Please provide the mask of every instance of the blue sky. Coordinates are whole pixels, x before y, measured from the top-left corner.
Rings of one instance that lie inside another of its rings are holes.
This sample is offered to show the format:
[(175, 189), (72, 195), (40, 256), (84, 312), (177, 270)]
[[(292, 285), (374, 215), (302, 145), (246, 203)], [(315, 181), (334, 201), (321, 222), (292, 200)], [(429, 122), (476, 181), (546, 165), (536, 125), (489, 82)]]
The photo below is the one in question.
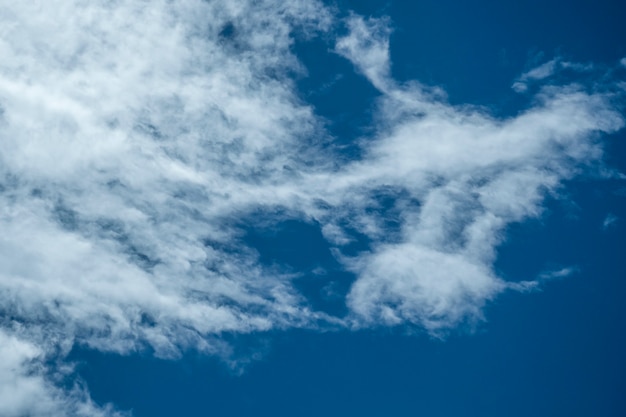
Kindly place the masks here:
[(0, 239), (0, 416), (239, 416), (243, 415), (482, 416), (622, 416), (626, 411), (625, 305), (626, 138), (625, 134), (626, 32), (623, 7), (612, 1), (558, 3), (553, 1), (516, 4), (488, 1), (464, 5), (449, 1), (145, 1), (134, 0), (3, 3), (0, 19)]

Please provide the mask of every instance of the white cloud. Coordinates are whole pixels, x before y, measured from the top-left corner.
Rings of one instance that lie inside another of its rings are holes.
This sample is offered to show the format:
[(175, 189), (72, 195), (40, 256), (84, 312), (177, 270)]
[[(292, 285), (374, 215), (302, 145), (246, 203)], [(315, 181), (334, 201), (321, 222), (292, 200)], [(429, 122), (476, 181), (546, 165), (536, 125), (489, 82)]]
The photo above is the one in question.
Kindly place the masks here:
[(43, 363), (46, 353), (42, 351), (41, 347), (0, 329), (0, 415), (8, 417), (20, 417), (26, 415), (36, 417), (122, 417), (122, 413), (116, 411), (109, 405), (105, 407), (98, 407), (90, 399), (87, 393), (78, 386), (74, 386), (70, 391), (60, 389), (50, 380), (55, 378)]
[(360, 277), (353, 287), (348, 299), (351, 309), (365, 321), (359, 324), (378, 324), (395, 325), (407, 321), (418, 324), (434, 334), (439, 330), (448, 328), (466, 319), (474, 320), (481, 318), (481, 308), (485, 302), (503, 290), (507, 286), (493, 275), (485, 265), (461, 254), (435, 250), (412, 242), (380, 247), (375, 254), (363, 259), (357, 266)]
[[(377, 141), (372, 140), (367, 159), (354, 164), (350, 173), (359, 182), (381, 186), (400, 187), (421, 203), (419, 210), (403, 212), (402, 235), (398, 243), (376, 245), (371, 254), (364, 254), (350, 266), (360, 275), (348, 297), (349, 304), (359, 321), (393, 324), (407, 321), (419, 324), (435, 334), (463, 322), (481, 318), (481, 308), (485, 302), (512, 285), (501, 281), (492, 270), (496, 247), (502, 241), (504, 228), (509, 224), (540, 215), (545, 194), (557, 192), (561, 181), (574, 175), (577, 164), (588, 163), (600, 157), (600, 150), (591, 138), (596, 131), (613, 132), (623, 126), (623, 117), (610, 107), (610, 95), (592, 94), (573, 86), (543, 88), (537, 96), (538, 104), (509, 120), (497, 120), (478, 109), (451, 106), (436, 100), (419, 85), (399, 86), (390, 79), (380, 80), (378, 73), (371, 75), (363, 71), (375, 85), (386, 85), (380, 109), (384, 117)], [(526, 74), (526, 78), (541, 79), (549, 76), (555, 70), (553, 61)], [(512, 287), (523, 290), (534, 284), (526, 282)], [(356, 66), (366, 65), (359, 61), (364, 54), (354, 54)]]
[(352, 15), (346, 21), (346, 25), (348, 29), (348, 35), (337, 40), (336, 47), (336, 52), (347, 58), (354, 63), (361, 72), (379, 89), (384, 90), (389, 77), (390, 68), (389, 47), (389, 36), (391, 32), (388, 19), (382, 18), (371, 18), (365, 20), (359, 16)]
[(530, 85), (552, 78), (558, 75), (561, 71), (566, 70), (581, 74), (592, 72), (595, 68), (594, 64), (590, 63), (582, 63), (566, 61), (561, 57), (557, 57), (535, 67), (534, 67), (520, 75), (511, 86), (513, 90), (519, 93), (522, 93), (527, 91)]
[[(225, 332), (243, 333), (331, 324), (348, 327), (411, 324), (438, 335), (460, 324), (481, 321), (483, 305), (503, 291), (532, 287), (533, 283), (511, 284), (496, 275), (492, 267), (506, 225), (541, 215), (543, 199), (576, 173), (577, 166), (598, 161), (602, 153), (594, 136), (622, 128), (624, 118), (613, 108), (610, 95), (569, 86), (541, 88), (534, 106), (509, 119), (497, 119), (479, 109), (449, 106), (438, 91), (414, 83), (399, 85), (390, 76), (389, 20), (354, 17), (338, 23), (320, 3), (305, 1), (213, 1), (150, 2), (125, 0), (114, 2), (5, 2), (0, 18), (0, 110), (0, 303), (4, 317), (0, 336), (13, 352), (2, 364), (9, 374), (0, 387), (21, 387), (6, 405), (5, 414), (98, 415), (114, 412), (96, 408), (83, 391), (61, 392), (42, 365), (35, 374), (24, 369), (49, 354), (61, 361), (73, 343), (125, 354), (150, 345), (160, 357), (176, 357), (189, 348), (224, 356), (229, 353), (217, 336)], [(291, 50), (294, 32), (306, 37), (345, 22), (349, 33), (336, 40), (335, 51), (349, 60), (382, 93), (377, 109), (375, 133), (362, 142), (363, 158), (341, 164), (318, 144), (329, 140), (312, 108), (298, 98), (291, 75), (302, 70)], [(276, 212), (270, 223), (288, 219), (317, 222), (339, 261), (358, 277), (346, 299), (349, 317), (334, 317), (314, 309), (292, 284), (293, 271), (262, 265), (254, 248), (244, 245), (238, 222), (257, 211)], [(370, 249), (355, 255), (343, 250), (357, 235), (370, 239)], [(525, 76), (539, 81), (553, 70), (547, 67)], [(42, 397), (37, 410), (24, 399), (28, 395)]]
[(521, 93), (526, 91), (530, 82), (542, 80), (552, 76), (562, 64), (559, 59), (552, 59), (524, 73), (513, 83), (512, 87), (516, 92)]
[(568, 277), (580, 271), (577, 267), (566, 267), (560, 269), (545, 271), (539, 275), (539, 279), (544, 280), (559, 279)]
[(554, 60), (549, 61), (534, 68), (522, 74), (521, 78), (526, 79), (542, 80), (553, 75), (559, 62), (555, 58)]
[(545, 80), (554, 76), (563, 70), (568, 70), (579, 73), (589, 72), (594, 70), (594, 65), (590, 63), (581, 63), (565, 61), (562, 58), (558, 57), (535, 67), (521, 74), (513, 84), (512, 89), (518, 93), (522, 93), (528, 90), (529, 85)]

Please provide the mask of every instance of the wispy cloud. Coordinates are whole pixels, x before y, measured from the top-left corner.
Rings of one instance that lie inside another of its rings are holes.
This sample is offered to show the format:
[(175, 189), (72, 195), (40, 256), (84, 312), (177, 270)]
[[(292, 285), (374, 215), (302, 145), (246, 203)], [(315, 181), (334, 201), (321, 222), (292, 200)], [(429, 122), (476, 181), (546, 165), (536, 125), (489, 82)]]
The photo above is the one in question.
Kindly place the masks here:
[[(485, 302), (512, 285), (493, 274), (491, 266), (505, 225), (541, 214), (544, 195), (557, 190), (561, 181), (570, 177), (576, 164), (587, 162), (599, 152), (588, 136), (595, 131), (615, 131), (623, 125), (622, 117), (610, 107), (608, 95), (594, 94), (572, 86), (546, 87), (538, 95), (539, 104), (512, 119), (497, 120), (478, 109), (455, 108), (433, 98), (432, 93), (418, 84), (402, 86), (387, 78), (380, 79), (384, 70), (372, 71), (372, 60), (365, 53), (347, 55), (384, 93), (381, 103), (382, 120), (378, 136), (368, 149), (368, 157), (350, 169), (363, 183), (399, 187), (420, 203), (419, 209), (403, 211), (402, 232), (398, 242), (377, 244), (373, 251), (354, 260), (352, 266), (360, 276), (347, 299), (354, 313), (367, 323), (395, 324), (407, 321), (419, 324), (436, 333), (468, 319), (481, 319), (480, 311)], [(554, 70), (555, 61), (528, 73), (526, 78), (540, 79), (549, 76)], [(390, 66), (383, 53), (376, 53), (379, 58), (376, 66), (383, 69)], [(350, 33), (349, 38), (361, 36), (361, 29)], [(367, 43), (351, 40), (350, 44)], [(363, 27), (352, 23), (351, 27)]]
[(535, 81), (542, 80), (551, 76), (554, 74), (560, 64), (560, 62), (556, 59), (552, 59), (522, 74), (518, 79), (513, 85), (512, 87), (515, 91), (519, 92), (523, 92), (527, 90), (527, 83), (530, 81)]
[(602, 226), (604, 230), (606, 230), (613, 226), (619, 221), (618, 217), (611, 213), (609, 213), (605, 218)]
[[(6, 2), (0, 20), (2, 28), (0, 74), (0, 303), (2, 310), (1, 346), (15, 353), (4, 355), (0, 367), (10, 370), (0, 387), (23, 387), (4, 406), (3, 415), (113, 415), (113, 410), (94, 407), (84, 391), (65, 392), (56, 386), (44, 358), (62, 359), (73, 343), (123, 354), (149, 346), (161, 357), (176, 357), (189, 347), (211, 354), (228, 355), (218, 335), (227, 332), (246, 333), (294, 327), (416, 325), (436, 336), (458, 325), (482, 320), (482, 306), (503, 291), (525, 286), (504, 281), (491, 268), (506, 225), (541, 215), (543, 198), (575, 174), (578, 165), (597, 161), (601, 154), (595, 135), (619, 130), (625, 121), (613, 104), (611, 91), (596, 92), (569, 85), (540, 88), (535, 104), (511, 119), (497, 119), (479, 109), (447, 105), (438, 91), (415, 83), (399, 84), (391, 77), (389, 51), (390, 21), (352, 17), (337, 21), (323, 5), (309, 1), (217, 1), (149, 2), (124, 0), (116, 2)], [(295, 36), (312, 36), (344, 24), (348, 34), (337, 39), (334, 51), (348, 59), (380, 92), (374, 133), (361, 142), (363, 157), (344, 163), (323, 145), (330, 138), (310, 106), (300, 100), (291, 77), (302, 69), (291, 49)], [(341, 266), (357, 276), (345, 300), (350, 312), (341, 318), (315, 309), (293, 283), (293, 270), (262, 264), (255, 248), (245, 244), (237, 222), (260, 210), (272, 213), (267, 226), (288, 219), (317, 222)], [(344, 249), (358, 236), (368, 240), (368, 249), (356, 254)], [(549, 67), (525, 78), (539, 80), (552, 71)], [(29, 392), (43, 399), (35, 404), (25, 398)]]
[(54, 382), (60, 382), (70, 370), (63, 366), (52, 369), (43, 363), (47, 356), (42, 350), (41, 343), (32, 342), (32, 333), (27, 335), (27, 340), (0, 330), (0, 405), (0, 414), (7, 417), (36, 416), (60, 417), (65, 416), (106, 417), (122, 417), (130, 414), (117, 412), (110, 404), (101, 408), (92, 402), (86, 390), (75, 384), (69, 389), (63, 389), (56, 386)]
[(538, 82), (541, 82), (551, 78), (564, 71), (568, 71), (581, 74), (591, 72), (595, 69), (593, 64), (589, 63), (584, 64), (565, 60), (561, 57), (557, 57), (553, 59), (537, 66), (521, 74), (513, 84), (512, 89), (519, 93), (526, 92), (530, 86)]
[(548, 280), (564, 278), (568, 277), (578, 272), (579, 272), (579, 268), (575, 267), (567, 267), (563, 268), (544, 271), (539, 275), (539, 279), (544, 280)]
[(370, 18), (366, 20), (359, 16), (352, 15), (345, 21), (348, 31), (347, 35), (337, 40), (336, 45), (336, 51), (340, 54), (356, 64), (360, 72), (369, 79), (372, 84), (379, 89), (385, 90), (390, 75), (389, 46), (389, 36), (391, 32), (388, 19), (384, 18)]

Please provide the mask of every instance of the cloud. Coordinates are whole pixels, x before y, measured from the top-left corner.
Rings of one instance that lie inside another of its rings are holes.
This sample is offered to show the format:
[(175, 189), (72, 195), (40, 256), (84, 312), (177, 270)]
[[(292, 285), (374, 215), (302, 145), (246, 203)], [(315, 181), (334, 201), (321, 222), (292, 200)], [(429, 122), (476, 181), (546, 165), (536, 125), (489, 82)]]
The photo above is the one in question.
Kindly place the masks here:
[(565, 278), (570, 276), (580, 271), (577, 267), (566, 267), (560, 269), (545, 271), (539, 275), (539, 279), (544, 280), (548, 280)]
[(581, 73), (590, 72), (594, 70), (594, 65), (590, 63), (584, 64), (573, 62), (565, 61), (560, 56), (531, 69), (521, 74), (513, 84), (512, 89), (518, 93), (522, 93), (527, 91), (530, 85), (553, 77), (563, 71), (569, 70), (570, 72)]
[(611, 213), (609, 213), (605, 218), (602, 225), (603, 230), (606, 230), (614, 226), (619, 220), (619, 218), (615, 215)]
[[(121, 354), (150, 349), (158, 356), (176, 358), (189, 348), (227, 358), (230, 351), (220, 334), (261, 332), (273, 329), (410, 325), (437, 336), (462, 324), (480, 322), (484, 305), (503, 291), (526, 289), (534, 283), (506, 283), (491, 268), (507, 225), (541, 215), (545, 196), (557, 193), (563, 180), (573, 177), (581, 165), (597, 163), (602, 155), (597, 133), (611, 133), (623, 127), (624, 119), (614, 105), (614, 93), (564, 84), (541, 87), (532, 105), (513, 118), (499, 119), (480, 109), (448, 105), (439, 90), (414, 83), (398, 84), (390, 75), (389, 20), (352, 17), (339, 21), (320, 3), (308, 1), (123, 1), (7, 3), (0, 17), (2, 62), (0, 68), (0, 303), (3, 320), (0, 337), (11, 352), (0, 365), (8, 372), (0, 387), (20, 390), (4, 406), (6, 415), (114, 415), (114, 411), (93, 406), (85, 389), (61, 390), (54, 377), (64, 359), (73, 344)], [(323, 32), (332, 37), (342, 25), (348, 32), (336, 39), (334, 51), (352, 62), (357, 71), (380, 91), (372, 135), (359, 141), (363, 156), (350, 162), (337, 157), (330, 136), (312, 108), (298, 96), (293, 76), (304, 72), (292, 50), (294, 39)], [(267, 229), (288, 219), (318, 225), (340, 266), (357, 277), (345, 298), (349, 313), (339, 317), (315, 307), (292, 281), (298, 272), (284, 265), (265, 265), (254, 245), (246, 242), (242, 223), (253, 221), (256, 228)], [(548, 68), (525, 77), (539, 81), (552, 71)], [(355, 241), (367, 242), (359, 253), (346, 249)], [(32, 405), (26, 396), (43, 399)]]
[[(498, 120), (478, 109), (451, 106), (432, 98), (431, 93), (417, 84), (406, 86), (396, 85), (392, 79), (380, 79), (380, 72), (369, 73), (365, 70), (370, 64), (364, 54), (353, 54), (354, 63), (376, 85), (385, 85), (380, 107), (383, 117), (378, 135), (368, 148), (368, 156), (349, 170), (360, 182), (405, 190), (404, 198), (419, 201), (419, 208), (402, 211), (403, 220), (400, 235), (393, 244), (381, 243), (370, 253), (360, 256), (351, 266), (359, 277), (347, 299), (359, 325), (375, 323), (395, 324), (408, 321), (420, 325), (435, 334), (465, 321), (479, 319), (483, 304), (510, 286), (495, 275), (491, 267), (506, 225), (541, 215), (543, 200), (548, 193), (557, 193), (561, 182), (574, 174), (577, 164), (590, 162), (600, 154), (597, 144), (589, 138), (596, 131), (613, 132), (623, 126), (622, 116), (611, 108), (609, 95), (593, 94), (573, 86), (545, 87), (537, 96), (538, 104), (509, 120)], [(539, 79), (550, 75), (553, 63), (530, 73), (527, 77)], [(380, 62), (385, 69), (390, 63)], [(359, 30), (349, 36), (359, 36)]]
[(520, 78), (524, 79), (528, 79), (541, 80), (546, 78), (554, 74), (556, 68), (559, 63), (557, 59), (553, 59), (534, 68), (522, 74)]
[(370, 81), (376, 87), (384, 90), (390, 74), (389, 47), (389, 36), (391, 32), (388, 19), (384, 18), (370, 18), (366, 20), (359, 16), (351, 15), (345, 22), (349, 34), (337, 40), (335, 48), (336, 52), (353, 62), (357, 67)]
[(64, 371), (67, 372), (67, 366), (58, 368), (54, 371), (58, 375), (50, 375), (51, 371), (44, 363), (46, 352), (41, 351), (42, 347), (0, 329), (0, 388), (0, 414), (7, 417), (34, 416), (67, 417), (71, 416), (121, 417), (127, 414), (118, 412), (110, 405), (103, 407), (96, 406), (90, 399), (86, 391), (76, 384), (68, 390), (64, 390), (56, 386), (51, 380), (63, 376)]

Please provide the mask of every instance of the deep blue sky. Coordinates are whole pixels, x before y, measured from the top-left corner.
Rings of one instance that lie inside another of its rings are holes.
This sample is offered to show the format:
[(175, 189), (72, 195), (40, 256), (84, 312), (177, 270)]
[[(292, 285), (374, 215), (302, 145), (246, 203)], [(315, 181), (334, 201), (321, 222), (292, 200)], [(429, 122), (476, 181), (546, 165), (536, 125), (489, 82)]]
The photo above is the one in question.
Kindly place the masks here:
[[(475, 332), (455, 331), (442, 341), (405, 328), (326, 333), (292, 330), (234, 338), (233, 345), (242, 352), (263, 351), (262, 357), (246, 366), (240, 374), (229, 370), (220, 360), (190, 352), (178, 361), (153, 359), (148, 355), (118, 356), (77, 349), (71, 357), (80, 363), (79, 372), (97, 403), (111, 402), (139, 417), (180, 416), (430, 416), (626, 416), (626, 302), (626, 239), (626, 182), (582, 176), (566, 184), (564, 199), (550, 199), (542, 217), (507, 228), (507, 242), (500, 247), (495, 269), (508, 280), (531, 279), (552, 266), (576, 265), (580, 272), (542, 284), (539, 290), (526, 294), (505, 293), (486, 307), (486, 321)], [(514, 114), (528, 104), (509, 88), (519, 74), (558, 55), (568, 60), (614, 66), (626, 53), (625, 7), (612, 0), (560, 2), (553, 0), (513, 2), (397, 1), (337, 1), (338, 8), (372, 16), (389, 16), (392, 22), (391, 55), (393, 76), (400, 81), (414, 80), (444, 88), (451, 103), (479, 104), (502, 116)], [(301, 93), (327, 121), (329, 130), (347, 144), (365, 132), (377, 93), (346, 59), (327, 52), (332, 46), (318, 39), (298, 42), (294, 47), (310, 74), (297, 82)], [(268, 235), (247, 224), (246, 240), (258, 249), (263, 263), (281, 262), (303, 271), (318, 263), (332, 272), (339, 270), (318, 228), (293, 222)], [(622, 133), (605, 139), (607, 164), (626, 173), (626, 136)], [(320, 296), (324, 283), (311, 276), (301, 279), (301, 289), (323, 308), (340, 313), (343, 304)], [(605, 230), (602, 223), (610, 212), (619, 220)], [(346, 292), (353, 277), (342, 271), (341, 281)]]

